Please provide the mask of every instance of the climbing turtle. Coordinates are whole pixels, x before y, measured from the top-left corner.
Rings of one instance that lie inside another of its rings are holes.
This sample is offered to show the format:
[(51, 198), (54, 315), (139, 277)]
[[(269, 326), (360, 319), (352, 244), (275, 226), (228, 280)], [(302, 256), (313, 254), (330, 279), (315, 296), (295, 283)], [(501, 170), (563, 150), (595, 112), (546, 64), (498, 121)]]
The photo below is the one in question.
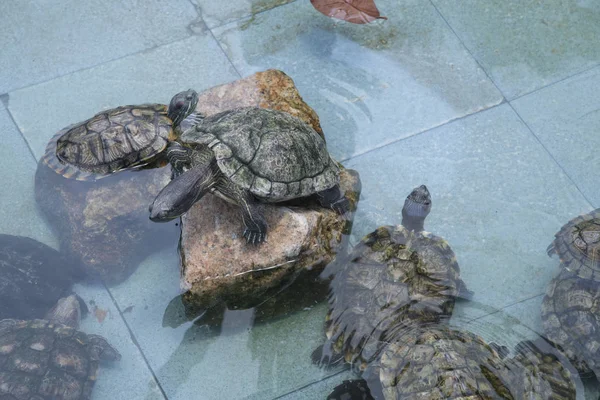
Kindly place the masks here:
[(316, 363), (329, 364), (343, 359), (351, 363), (367, 363), (376, 356), (388, 330), (394, 326), (439, 322), (451, 316), (456, 297), (470, 297), (460, 276), (460, 269), (454, 254), (445, 239), (424, 231), (424, 222), (431, 209), (431, 197), (426, 185), (414, 189), (407, 197), (402, 212), (402, 225), (381, 227), (366, 236), (347, 257), (340, 257), (326, 268), (324, 274), (333, 276), (330, 286), (329, 309), (325, 326), (327, 340), (324, 345), (313, 353), (313, 359)]
[(0, 321), (0, 398), (10, 400), (79, 400), (90, 399), (93, 386), (95, 382), (98, 365), (101, 360), (114, 361), (120, 359), (120, 354), (102, 336), (86, 334), (77, 330), (81, 313), (80, 304), (75, 295), (60, 300), (44, 319), (25, 320), (5, 319)]
[(150, 218), (154, 221), (166, 221), (177, 217), (184, 213), (206, 193), (210, 192), (239, 206), (245, 228), (244, 235), (248, 242), (260, 244), (266, 237), (267, 225), (262, 212), (261, 202), (279, 202), (315, 194), (321, 205), (330, 208), (342, 214), (348, 210), (349, 202), (339, 191), (339, 166), (329, 155), (324, 141), (314, 129), (299, 119), (284, 112), (253, 107), (246, 107), (226, 111), (204, 118), (196, 125), (183, 133), (180, 140), (183, 144), (173, 143), (166, 154), (173, 167), (180, 174), (161, 191), (150, 208)]
[(600, 283), (600, 208), (589, 213), (576, 217), (563, 226), (556, 234), (554, 240), (548, 248), (547, 252), (549, 256), (556, 254), (559, 256), (562, 266), (578, 276), (585, 279), (590, 279)]
[(431, 400), (454, 399), (486, 400), (491, 399), (531, 399), (574, 400), (576, 396), (575, 384), (568, 369), (553, 355), (527, 345), (518, 346), (517, 355), (512, 359), (504, 360), (504, 354), (497, 352), (498, 346), (488, 344), (480, 337), (470, 332), (453, 329), (445, 325), (434, 324), (392, 330), (382, 348), (380, 355), (371, 362), (361, 367), (362, 379), (345, 381), (333, 390), (327, 399), (361, 399), (410, 400), (427, 399)]
[(542, 323), (548, 339), (560, 347), (575, 366), (584, 375), (594, 374), (600, 379), (600, 285), (595, 281), (581, 278), (563, 270), (552, 280), (547, 289), (542, 305)]
[(198, 101), (198, 94), (192, 89), (174, 95), (169, 106), (159, 104), (127, 105), (101, 112), (89, 119), (66, 128), (57, 133), (48, 144), (42, 161), (59, 174), (65, 177), (80, 180), (96, 180), (118, 171), (143, 166), (157, 160), (164, 152), (169, 142), (176, 140), (182, 130), (193, 125), (199, 116), (194, 111)]
[(43, 317), (47, 310), (69, 291), (74, 282), (82, 277), (82, 271), (73, 263), (50, 247), (31, 238), (4, 234), (0, 234), (0, 319), (9, 318), (30, 319)]

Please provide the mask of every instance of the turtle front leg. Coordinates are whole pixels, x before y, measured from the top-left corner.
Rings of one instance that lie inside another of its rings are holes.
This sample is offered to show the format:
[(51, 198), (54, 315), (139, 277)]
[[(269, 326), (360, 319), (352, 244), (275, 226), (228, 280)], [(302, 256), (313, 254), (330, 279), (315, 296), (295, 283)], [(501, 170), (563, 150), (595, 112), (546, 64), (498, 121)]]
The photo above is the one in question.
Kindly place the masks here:
[(175, 178), (161, 190), (150, 207), (150, 219), (155, 222), (162, 222), (171, 220), (181, 215), (186, 212), (209, 191), (215, 186), (221, 173), (214, 159), (210, 162), (198, 165), (186, 171)]
[(350, 204), (347, 198), (342, 195), (338, 185), (332, 186), (332, 188), (322, 191), (316, 193), (319, 202), (323, 207), (332, 209), (338, 213), (342, 215), (346, 213), (350, 210)]
[(171, 179), (175, 179), (180, 175), (186, 170), (190, 168), (192, 163), (192, 149), (183, 146), (179, 143), (173, 142), (168, 145), (166, 153), (166, 157), (170, 164), (172, 169), (172, 174)]
[(267, 223), (263, 213), (263, 207), (250, 192), (236, 185), (227, 179), (220, 179), (215, 189), (238, 205), (240, 209), (243, 223), (245, 228), (243, 234), (248, 243), (259, 244), (266, 240), (267, 236)]

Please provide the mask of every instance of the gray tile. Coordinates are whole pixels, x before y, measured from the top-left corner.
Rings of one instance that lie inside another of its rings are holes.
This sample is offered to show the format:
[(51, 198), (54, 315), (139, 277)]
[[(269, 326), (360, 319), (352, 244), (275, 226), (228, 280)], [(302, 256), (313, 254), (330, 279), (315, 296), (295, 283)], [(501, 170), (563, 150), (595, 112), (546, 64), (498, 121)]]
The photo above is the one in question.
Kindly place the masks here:
[(380, 10), (390, 19), (366, 25), (356, 25), (330, 19), (316, 11), (308, 1), (299, 1), (256, 15), (253, 21), (242, 21), (214, 29), (215, 34), (239, 71), (245, 75), (267, 68), (279, 68), (292, 77), (303, 97), (318, 113), (328, 141), (328, 147), (334, 156), (343, 159), (499, 103), (502, 99), (501, 95), (429, 3), (418, 0), (402, 1), (384, 0), (377, 3)]
[(36, 168), (36, 163), (25, 141), (16, 127), (4, 105), (0, 102), (0, 130), (3, 144), (0, 148), (0, 157), (3, 167), (3, 178), (0, 182), (2, 186), (0, 200), (0, 233), (31, 237), (56, 248), (58, 244), (51, 232), (44, 222), (42, 214), (38, 211), (34, 197), (34, 176)]
[(0, 93), (4, 93), (107, 61), (186, 37), (190, 34), (188, 27), (198, 16), (190, 2), (186, 0), (161, 1), (151, 0), (140, 3), (133, 1), (97, 0), (82, 2), (75, 0), (65, 0), (58, 2), (41, 2), (33, 0), (0, 2), (0, 46), (2, 53), (0, 60)]
[(230, 0), (225, 2), (221, 1), (203, 0), (191, 0), (196, 6), (203, 20), (209, 28), (215, 27), (250, 16), (252, 17), (258, 13), (269, 10), (275, 7), (295, 1), (296, 0)]
[(310, 354), (324, 340), (323, 325), (326, 311), (324, 303), (288, 317), (267, 323), (254, 325), (253, 310), (226, 311), (219, 332), (206, 326), (187, 323), (177, 328), (163, 327), (163, 316), (170, 301), (180, 293), (179, 286), (178, 256), (175, 249), (168, 249), (146, 260), (129, 280), (110, 289), (121, 309), (133, 307), (124, 315), (169, 399), (185, 399), (194, 398), (201, 392), (204, 399), (270, 398), (287, 393), (330, 375), (332, 371), (325, 371), (311, 364)]
[(526, 1), (510, 1), (496, 0), (490, 1), (468, 0), (432, 0), (449, 23), (509, 100), (600, 63), (600, 42), (596, 39), (600, 34), (600, 3), (588, 0), (551, 0), (542, 2)]
[(168, 104), (172, 95), (181, 90), (193, 88), (199, 91), (212, 86), (235, 80), (238, 76), (212, 36), (197, 36), (105, 64), (37, 85), (13, 92), (9, 96), (9, 108), (21, 130), (30, 144), (37, 158), (43, 154), (48, 139), (57, 131), (70, 124), (89, 118), (99, 111), (121, 105), (156, 102)]
[(277, 398), (277, 400), (304, 400), (325, 399), (331, 392), (331, 391), (345, 380), (359, 379), (359, 375), (349, 370), (347, 370), (333, 376), (314, 383), (301, 389)]
[(600, 166), (600, 155), (597, 150), (600, 146), (600, 99), (597, 94), (597, 88), (600, 83), (600, 67), (592, 70), (518, 99), (512, 103), (516, 110), (540, 140), (595, 207), (600, 207), (600, 188), (597, 183), (596, 172)]
[(500, 308), (542, 293), (555, 271), (557, 261), (548, 257), (545, 251), (554, 234), (569, 217), (590, 210), (589, 205), (508, 105), (502, 105), (347, 161), (346, 166), (356, 169), (361, 174), (363, 195), (354, 224), (354, 235), (358, 238), (381, 225), (400, 223), (404, 199), (412, 188), (420, 184), (427, 184), (433, 196), (433, 209), (426, 222), (426, 229), (446, 238), (456, 253), (466, 285), (475, 292), (474, 300), (489, 306)]
[(103, 336), (120, 352), (122, 357), (120, 361), (103, 363), (100, 367), (98, 378), (93, 393), (93, 399), (134, 399), (157, 400), (164, 398), (150, 370), (147, 366), (141, 353), (132, 338), (123, 320), (106, 289), (102, 286), (76, 285), (73, 290), (89, 305), (90, 313), (82, 321), (80, 328), (83, 332), (97, 334)]

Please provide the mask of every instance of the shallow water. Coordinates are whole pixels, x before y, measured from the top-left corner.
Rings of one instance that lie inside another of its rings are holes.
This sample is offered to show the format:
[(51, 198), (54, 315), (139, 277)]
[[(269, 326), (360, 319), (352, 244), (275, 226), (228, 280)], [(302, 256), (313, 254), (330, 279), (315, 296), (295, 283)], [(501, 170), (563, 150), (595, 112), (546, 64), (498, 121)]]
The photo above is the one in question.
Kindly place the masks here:
[[(361, 26), (329, 19), (312, 8), (309, 1), (202, 0), (51, 2), (0, 2), (0, 133), (4, 145), (0, 149), (4, 170), (0, 200), (0, 233), (30, 237), (59, 249), (59, 238), (45, 219), (34, 198), (34, 176), (48, 140), (61, 128), (119, 104), (168, 103), (174, 93), (191, 87), (200, 91), (274, 67), (291, 76), (304, 100), (318, 113), (331, 155), (361, 174), (362, 193), (351, 236), (352, 244), (379, 226), (400, 223), (404, 198), (417, 185), (426, 184), (433, 196), (433, 207), (425, 228), (447, 239), (456, 254), (464, 282), (475, 293), (472, 301), (458, 301), (451, 323), (510, 347), (523, 339), (535, 339), (542, 333), (540, 307), (547, 285), (560, 270), (558, 258), (548, 258), (546, 249), (561, 226), (572, 218), (600, 207), (600, 191), (594, 177), (600, 163), (600, 99), (596, 90), (600, 81), (600, 4), (591, 0), (561, 0), (509, 2), (498, 0), (375, 0), (379, 10), (389, 19)], [(124, 356), (118, 363), (102, 365), (92, 399), (321, 399), (337, 384), (356, 375), (344, 367), (322, 369), (312, 364), (310, 354), (324, 340), (323, 325), (327, 309), (322, 288), (290, 286), (264, 306), (232, 310), (219, 306), (192, 322), (177, 308), (180, 292), (177, 220), (166, 224), (136, 255), (131, 275), (120, 283), (79, 283), (73, 288), (87, 303), (91, 313), (82, 321), (81, 330), (105, 336)], [(589, 380), (577, 398), (598, 399), (598, 383)]]

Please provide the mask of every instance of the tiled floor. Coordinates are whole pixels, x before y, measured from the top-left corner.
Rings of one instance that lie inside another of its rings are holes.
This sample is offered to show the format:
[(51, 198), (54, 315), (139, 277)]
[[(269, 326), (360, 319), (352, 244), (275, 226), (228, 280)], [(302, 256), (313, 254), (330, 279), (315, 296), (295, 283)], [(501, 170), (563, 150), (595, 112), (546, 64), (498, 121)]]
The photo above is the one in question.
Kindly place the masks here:
[[(308, 0), (157, 1), (111, 0), (82, 2), (63, 0), (55, 2), (0, 2), (0, 118), (3, 166), (0, 232), (30, 236), (56, 247), (56, 240), (39, 215), (33, 199), (33, 174), (48, 138), (59, 129), (103, 109), (129, 103), (166, 102), (174, 92), (191, 87), (199, 91), (268, 68), (279, 68), (292, 77), (305, 100), (319, 113), (331, 153), (362, 174), (363, 197), (354, 227), (355, 241), (378, 225), (399, 223), (404, 196), (417, 184), (428, 184), (435, 203), (426, 228), (448, 239), (457, 255), (466, 284), (475, 292), (474, 303), (460, 302), (453, 322), (508, 344), (540, 332), (539, 307), (544, 288), (557, 271), (557, 261), (546, 256), (545, 249), (560, 226), (574, 216), (600, 206), (600, 191), (593, 180), (600, 163), (600, 99), (596, 89), (600, 82), (600, 3), (593, 0), (488, 0), (376, 0), (379, 10), (390, 19), (362, 26), (331, 20), (314, 10)], [(121, 351), (124, 360), (101, 370), (93, 399), (243, 399), (322, 399), (333, 386), (352, 375), (347, 371), (317, 369), (310, 363), (309, 354), (321, 341), (325, 307), (320, 305), (289, 318), (254, 326), (252, 311), (226, 311), (220, 335), (189, 322), (177, 328), (163, 327), (163, 313), (178, 290), (177, 256), (174, 248), (149, 257), (125, 283), (112, 288), (79, 286), (76, 291), (109, 312), (103, 323), (89, 317), (82, 328), (105, 335)], [(597, 399), (597, 393), (590, 387), (586, 397)]]

